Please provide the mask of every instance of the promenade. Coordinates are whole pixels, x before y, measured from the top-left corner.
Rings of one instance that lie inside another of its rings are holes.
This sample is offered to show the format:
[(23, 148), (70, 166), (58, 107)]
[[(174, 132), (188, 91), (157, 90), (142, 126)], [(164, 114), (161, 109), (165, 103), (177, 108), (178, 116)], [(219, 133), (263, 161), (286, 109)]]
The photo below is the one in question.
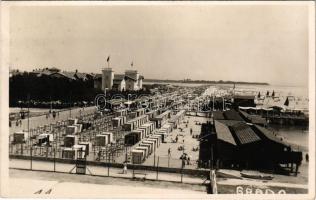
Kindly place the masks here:
[(204, 195), (207, 195), (205, 185), (193, 184), (177, 183), (165, 181), (153, 181), (149, 180), (143, 181), (138, 181), (131, 179), (100, 176), (94, 176), (84, 175), (80, 176), (73, 174), (48, 172), (30, 171), (10, 169), (10, 177), (9, 186), (12, 190), (8, 193), (10, 197), (47, 198), (61, 198), (59, 197), (68, 198), (132, 198), (137, 196), (139, 198), (146, 198), (155, 196), (161, 198), (177, 198), (181, 197), (185, 198)]

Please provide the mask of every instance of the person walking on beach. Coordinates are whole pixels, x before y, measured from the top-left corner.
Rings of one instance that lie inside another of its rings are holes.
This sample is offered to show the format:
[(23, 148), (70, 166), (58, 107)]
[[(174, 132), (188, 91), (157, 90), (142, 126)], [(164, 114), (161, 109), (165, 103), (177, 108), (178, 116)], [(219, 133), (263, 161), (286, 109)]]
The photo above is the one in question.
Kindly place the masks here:
[(185, 161), (186, 159), (184, 155), (182, 155), (182, 168), (185, 168)]
[(305, 158), (307, 163), (308, 161), (309, 163), (309, 155), (306, 153)]
[(188, 155), (187, 158), (187, 165), (190, 165), (190, 155)]
[(102, 150), (98, 151), (98, 154), (97, 161), (100, 161), (101, 159), (101, 151)]
[(191, 127), (190, 130), (190, 135), (192, 135), (193, 131)]
[(169, 146), (168, 151), (168, 157), (172, 156), (171, 155), (171, 150)]
[(127, 174), (127, 164), (128, 163), (124, 162), (123, 169), (123, 174)]
[(54, 121), (56, 117), (56, 112), (54, 110), (52, 114), (53, 116)]

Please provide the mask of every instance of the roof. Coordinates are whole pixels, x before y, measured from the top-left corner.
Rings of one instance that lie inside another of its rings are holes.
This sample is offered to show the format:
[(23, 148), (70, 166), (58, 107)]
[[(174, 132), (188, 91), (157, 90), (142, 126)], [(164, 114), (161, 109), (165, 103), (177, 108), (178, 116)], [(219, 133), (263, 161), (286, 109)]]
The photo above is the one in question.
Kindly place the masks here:
[(228, 111), (224, 111), (224, 113), (223, 113), (225, 117), (225, 119), (230, 120), (244, 121), (240, 115), (239, 115), (237, 111), (233, 110), (226, 110)]
[(262, 117), (258, 115), (251, 115), (244, 111), (239, 110), (240, 114), (243, 116), (252, 123), (255, 124), (265, 124), (267, 123), (265, 118)]
[(162, 118), (172, 112), (169, 110), (166, 111), (155, 117), (157, 119), (162, 119)]
[(236, 124), (240, 123), (240, 121), (232, 120), (217, 120), (217, 121), (226, 125), (227, 126), (232, 126)]
[(274, 142), (282, 144), (286, 146), (289, 146), (289, 144), (287, 144), (284, 142), (279, 138), (275, 135), (274, 134), (274, 133), (267, 129), (263, 127), (256, 125), (254, 125), (255, 128), (261, 132), (263, 136), (270, 140), (274, 141)]
[(235, 94), (234, 99), (255, 99), (255, 95), (236, 95)]
[(216, 120), (224, 120), (225, 118), (222, 111), (213, 111), (213, 118)]
[(132, 80), (137, 81), (136, 79), (127, 75), (125, 75), (125, 77)]
[(94, 77), (94, 79), (97, 79), (102, 78), (102, 74), (95, 74)]
[(217, 134), (217, 138), (228, 143), (233, 144), (231, 145), (236, 145), (236, 143), (233, 137), (231, 132), (228, 127), (228, 126), (216, 120), (215, 123), (215, 129)]
[(75, 72), (71, 72), (63, 71), (64, 72), (58, 74), (61, 74), (70, 79), (75, 79), (74, 74), (75, 76)]
[(83, 79), (87, 78), (87, 75), (89, 74), (85, 73), (75, 72), (75, 74), (79, 79)]
[(261, 140), (259, 136), (245, 123), (241, 122), (232, 126), (231, 127), (231, 128), (234, 132), (236, 136), (236, 137), (241, 145), (256, 142)]
[(114, 74), (114, 79), (112, 80), (117, 81), (121, 81), (127, 77), (123, 74)]

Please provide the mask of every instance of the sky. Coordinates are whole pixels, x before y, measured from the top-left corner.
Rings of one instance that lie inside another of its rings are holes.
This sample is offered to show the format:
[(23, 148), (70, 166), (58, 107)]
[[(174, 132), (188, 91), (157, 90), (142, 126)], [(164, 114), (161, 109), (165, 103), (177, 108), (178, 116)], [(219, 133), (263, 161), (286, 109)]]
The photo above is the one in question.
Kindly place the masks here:
[(186, 78), (197, 80), (222, 80), (260, 82), (267, 82), (271, 84), (290, 85), (308, 85), (308, 7), (303, 5), (163, 5), (148, 6), (142, 5), (119, 5), (115, 6), (27, 6), (15, 6), (10, 8), (10, 68), (30, 71), (36, 68), (51, 67), (56, 67), (62, 70), (101, 73), (101, 69), (107, 67), (106, 59), (110, 54), (110, 67), (117, 73), (122, 73), (127, 69), (136, 69), (147, 78), (168, 79), (174, 79), (178, 80)]

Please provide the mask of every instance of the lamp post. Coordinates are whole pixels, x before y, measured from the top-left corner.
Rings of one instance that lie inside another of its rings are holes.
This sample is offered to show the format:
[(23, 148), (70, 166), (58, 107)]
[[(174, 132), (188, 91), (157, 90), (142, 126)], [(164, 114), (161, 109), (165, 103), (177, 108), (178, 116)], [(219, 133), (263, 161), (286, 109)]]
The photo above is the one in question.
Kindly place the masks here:
[[(29, 92), (27, 96), (28, 100), (28, 115), (27, 122), (28, 134), (30, 134), (29, 120), (30, 116), (30, 109), (29, 111), (30, 104), (29, 106), (30, 100), (30, 95)], [(30, 139), (30, 167), (32, 171), (32, 144), (33, 146), (32, 141), (31, 135), (29, 139)]]

